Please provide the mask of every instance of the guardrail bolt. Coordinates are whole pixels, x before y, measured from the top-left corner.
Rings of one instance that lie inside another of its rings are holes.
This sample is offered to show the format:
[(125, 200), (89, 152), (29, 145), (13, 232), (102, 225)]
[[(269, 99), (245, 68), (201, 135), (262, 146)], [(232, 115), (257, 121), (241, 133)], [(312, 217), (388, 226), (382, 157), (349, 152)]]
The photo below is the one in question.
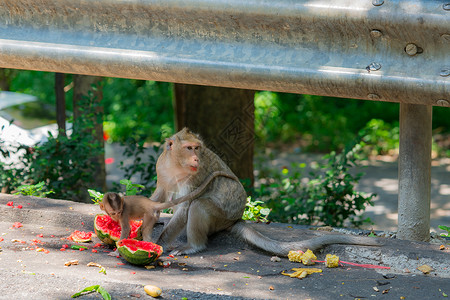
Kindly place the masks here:
[(450, 75), (450, 67), (446, 67), (442, 69), (441, 68), (440, 75), (440, 76), (445, 77), (446, 77)]
[(447, 4), (443, 4), (443, 9), (449, 11), (450, 11), (450, 3), (445, 3)]
[(405, 51), (408, 55), (413, 56), (419, 53), (422, 53), (423, 51), (423, 49), (419, 47), (415, 44), (414, 43), (410, 43), (406, 45), (405, 50)]
[(374, 38), (378, 38), (382, 36), (384, 34), (379, 30), (373, 29), (375, 30), (371, 30), (370, 35)]
[(437, 101), (437, 105), (445, 107), (450, 107), (450, 104), (447, 100), (441, 99)]
[(384, 0), (372, 0), (372, 4), (375, 6), (381, 6), (384, 2)]
[(381, 64), (376, 62), (372, 62), (371, 64), (366, 67), (366, 69), (368, 72), (372, 71), (376, 71), (380, 69), (381, 69)]

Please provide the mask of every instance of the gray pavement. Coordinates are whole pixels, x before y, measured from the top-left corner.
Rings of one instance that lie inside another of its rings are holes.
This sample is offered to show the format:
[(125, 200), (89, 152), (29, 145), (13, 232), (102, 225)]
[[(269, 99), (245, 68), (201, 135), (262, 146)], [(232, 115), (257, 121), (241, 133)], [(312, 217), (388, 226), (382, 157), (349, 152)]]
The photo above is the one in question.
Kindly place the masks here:
[[(108, 255), (112, 250), (105, 248), (95, 248), (98, 238), (85, 245), (90, 249), (83, 251), (68, 250), (59, 251), (63, 244), (74, 244), (66, 239), (74, 230), (93, 231), (94, 215), (100, 212), (98, 206), (67, 201), (0, 194), (0, 251), (0, 299), (69, 299), (71, 295), (89, 286), (99, 284), (109, 292), (113, 299), (152, 299), (143, 291), (143, 285), (150, 284), (158, 286), (163, 290), (161, 299), (374, 299), (449, 299), (444, 295), (450, 295), (450, 240), (438, 240), (433, 244), (387, 239), (384, 247), (371, 247), (332, 245), (316, 253), (319, 260), (323, 260), (326, 253), (337, 254), (342, 261), (389, 266), (390, 270), (380, 269), (368, 269), (350, 266), (328, 269), (319, 263), (315, 266), (323, 269), (323, 273), (311, 275), (302, 280), (281, 275), (282, 271), (301, 266), (284, 258), (279, 262), (271, 262), (271, 255), (253, 248), (226, 232), (213, 236), (207, 250), (195, 255), (170, 258), (165, 252), (159, 260), (172, 263), (167, 267), (157, 266), (152, 269), (130, 265), (121, 258)], [(272, 223), (268, 224), (254, 224), (258, 229), (274, 239), (283, 240), (305, 239), (317, 235), (334, 233), (311, 230), (306, 227)], [(434, 270), (426, 275), (415, 268), (424, 264), (430, 265)], [(106, 270), (106, 275), (99, 272), (99, 268), (86, 266), (90, 262), (100, 263)], [(102, 299), (99, 294), (93, 292), (78, 299)], [(79, 264), (66, 267), (65, 262), (78, 259)], [(21, 222), (24, 227), (14, 228), (14, 222)], [(154, 232), (157, 236), (163, 225), (159, 224)], [(6, 205), (10, 201), (14, 202), (14, 208)], [(41, 247), (47, 251), (36, 251), (35, 247)], [(445, 244), (444, 250), (439, 250), (440, 244)], [(167, 221), (168, 216), (164, 215), (161, 221)]]

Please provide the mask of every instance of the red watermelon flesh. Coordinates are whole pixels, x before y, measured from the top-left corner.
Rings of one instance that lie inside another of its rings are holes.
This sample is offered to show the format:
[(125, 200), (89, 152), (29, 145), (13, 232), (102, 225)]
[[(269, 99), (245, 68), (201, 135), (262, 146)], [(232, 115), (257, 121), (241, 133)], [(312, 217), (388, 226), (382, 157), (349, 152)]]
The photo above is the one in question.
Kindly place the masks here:
[(92, 235), (94, 233), (90, 232), (87, 232), (75, 230), (69, 237), (69, 239), (73, 240), (75, 242), (87, 242), (91, 241)]
[[(121, 227), (119, 223), (113, 220), (109, 215), (105, 214), (96, 215), (94, 223), (94, 228), (98, 238), (106, 244), (113, 245), (120, 239), (121, 231)], [(142, 225), (142, 221), (131, 221), (130, 224), (131, 230), (130, 235), (128, 238), (132, 239), (137, 237), (138, 228)]]

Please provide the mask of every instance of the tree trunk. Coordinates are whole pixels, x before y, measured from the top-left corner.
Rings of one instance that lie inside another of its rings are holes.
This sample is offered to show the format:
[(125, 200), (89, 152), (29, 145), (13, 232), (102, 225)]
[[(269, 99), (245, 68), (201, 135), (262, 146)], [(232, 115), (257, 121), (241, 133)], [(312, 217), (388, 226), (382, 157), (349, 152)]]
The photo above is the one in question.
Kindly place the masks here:
[(56, 114), (58, 129), (58, 133), (59, 135), (66, 136), (66, 128), (65, 124), (66, 120), (66, 112), (65, 93), (64, 89), (65, 83), (64, 85), (65, 79), (65, 74), (61, 73), (55, 73), (55, 84), (56, 106)]
[[(102, 95), (102, 91), (100, 85), (101, 77), (88, 76), (82, 75), (74, 75), (73, 106), (73, 116), (74, 120), (73, 125), (73, 134), (86, 134), (81, 131), (83, 130), (78, 121), (82, 115), (80, 114), (88, 115), (90, 119), (89, 122), (94, 124), (92, 139), (100, 144), (103, 150), (104, 149), (103, 128), (103, 106), (101, 105)], [(84, 184), (91, 185), (104, 191), (106, 191), (106, 178), (105, 159), (104, 150), (103, 152), (92, 160), (97, 167), (95, 171), (94, 182)], [(80, 102), (85, 102), (86, 98), (91, 105), (79, 105)]]
[(5, 91), (10, 91), (10, 87), (12, 79), (16, 76), (17, 72), (18, 71), (14, 69), (10, 69), (0, 68), (0, 90)]
[(254, 181), (253, 170), (254, 132), (254, 91), (248, 90), (191, 85), (179, 84), (175, 84), (175, 103), (176, 123), (177, 131), (187, 126), (194, 132), (199, 133), (205, 142), (207, 147), (213, 151), (222, 158), (239, 178), (244, 180), (245, 185), (252, 186)]

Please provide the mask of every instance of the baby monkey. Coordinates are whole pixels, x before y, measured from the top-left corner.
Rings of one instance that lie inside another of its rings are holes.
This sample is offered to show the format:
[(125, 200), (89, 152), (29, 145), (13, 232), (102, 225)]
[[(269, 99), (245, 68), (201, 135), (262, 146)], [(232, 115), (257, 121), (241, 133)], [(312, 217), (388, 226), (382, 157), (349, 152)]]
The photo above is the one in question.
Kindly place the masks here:
[(239, 180), (234, 176), (221, 171), (217, 171), (212, 173), (211, 173), (201, 185), (191, 192), (184, 196), (176, 199), (169, 199), (169, 201), (163, 203), (151, 201), (153, 200), (144, 196), (122, 196), (117, 193), (109, 192), (104, 195), (102, 202), (100, 202), (100, 208), (104, 211), (115, 221), (120, 223), (121, 229), (121, 233), (120, 240), (128, 238), (131, 230), (130, 223), (131, 220), (143, 220), (141, 227), (141, 231), (143, 240), (150, 242), (152, 241), (152, 234), (155, 223), (158, 221), (161, 210), (174, 206), (183, 202), (197, 198), (203, 192), (204, 192), (208, 185), (215, 177), (220, 176), (227, 177), (232, 179)]

